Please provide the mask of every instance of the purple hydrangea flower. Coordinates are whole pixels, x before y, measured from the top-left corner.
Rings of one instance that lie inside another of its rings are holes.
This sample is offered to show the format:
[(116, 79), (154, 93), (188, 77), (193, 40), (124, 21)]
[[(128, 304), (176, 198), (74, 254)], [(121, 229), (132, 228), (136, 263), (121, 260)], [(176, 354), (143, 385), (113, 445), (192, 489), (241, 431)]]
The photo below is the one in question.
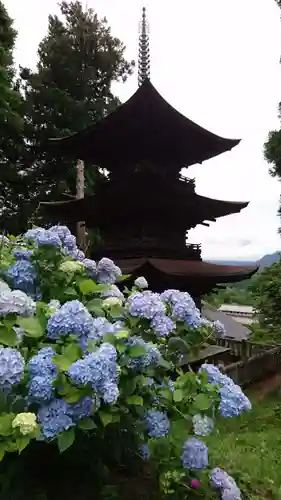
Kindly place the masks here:
[(77, 300), (73, 300), (65, 303), (62, 307), (51, 316), (47, 324), (47, 334), (50, 339), (57, 339), (64, 336), (72, 334), (76, 335), (79, 338), (84, 340), (88, 338), (93, 329), (93, 319), (91, 315), (82, 303)]
[(145, 421), (147, 425), (147, 430), (149, 437), (154, 438), (158, 438), (165, 437), (169, 433), (170, 427), (170, 422), (168, 418), (166, 413), (156, 410), (149, 410), (145, 416)]
[(35, 312), (36, 308), (36, 304), (27, 294), (22, 291), (18, 290), (14, 290), (12, 291), (3, 291), (0, 295), (0, 315), (5, 316), (9, 314), (16, 314), (22, 316), (33, 316)]
[(0, 389), (10, 389), (14, 385), (19, 383), (23, 377), (25, 364), (24, 360), (20, 352), (15, 349), (10, 348), (0, 347)]
[(51, 439), (55, 437), (62, 432), (74, 426), (74, 423), (70, 405), (66, 403), (63, 399), (54, 399), (48, 404), (40, 408), (37, 415), (38, 416), (38, 420), (41, 425), (41, 431), (44, 439)]
[(129, 312), (132, 316), (137, 317), (148, 319), (153, 319), (155, 316), (164, 315), (166, 311), (165, 305), (161, 300), (159, 294), (148, 291), (143, 292), (136, 292), (130, 295), (127, 301), (127, 307)]
[(185, 468), (198, 470), (202, 470), (208, 466), (208, 450), (207, 446), (203, 442), (196, 438), (190, 438), (184, 443), (182, 456), (181, 457), (184, 469)]
[(176, 329), (176, 325), (172, 319), (166, 315), (164, 314), (158, 314), (160, 315), (155, 315), (153, 319), (152, 320), (151, 325), (155, 332), (157, 336), (162, 337), (166, 337), (170, 335)]

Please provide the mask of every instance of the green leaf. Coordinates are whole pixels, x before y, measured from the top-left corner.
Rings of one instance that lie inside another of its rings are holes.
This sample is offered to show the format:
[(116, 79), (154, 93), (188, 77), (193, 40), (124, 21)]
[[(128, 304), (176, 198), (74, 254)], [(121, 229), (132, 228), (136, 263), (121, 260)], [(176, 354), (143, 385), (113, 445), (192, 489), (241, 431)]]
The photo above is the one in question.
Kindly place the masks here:
[(105, 427), (109, 424), (112, 423), (113, 419), (113, 415), (110, 413), (105, 412), (103, 411), (99, 411), (99, 416), (104, 427)]
[(2, 461), (4, 457), (5, 453), (6, 449), (5, 451), (5, 444), (6, 443), (2, 442), (0, 444), (0, 461)]
[(128, 404), (130, 405), (143, 406), (143, 398), (140, 396), (134, 395), (126, 398), (127, 405)]
[(70, 404), (73, 404), (77, 402), (81, 399), (81, 390), (75, 388), (71, 388), (71, 389), (64, 397), (65, 401)]
[(70, 447), (71, 447), (75, 440), (75, 432), (73, 428), (70, 429), (65, 431), (60, 434), (57, 439), (58, 446), (60, 453), (62, 453), (68, 449)]
[(5, 326), (0, 326), (0, 344), (10, 347), (12, 347), (16, 345), (18, 340), (16, 333), (12, 328), (8, 328)]
[(89, 280), (84, 280), (79, 282), (79, 288), (80, 292), (84, 295), (89, 295), (95, 293), (101, 293), (109, 290), (109, 285), (103, 284), (98, 284), (93, 281), (94, 280), (87, 279)]
[(119, 282), (124, 281), (130, 278), (132, 276), (129, 274), (125, 275), (118, 276), (116, 281)]
[(135, 358), (133, 357), (138, 357), (143, 356), (147, 352), (145, 348), (141, 346), (133, 346), (128, 349), (128, 354), (129, 356)]
[(80, 346), (79, 346), (76, 344), (71, 344), (67, 346), (64, 351), (63, 356), (69, 359), (72, 363), (76, 361), (81, 358), (82, 354)]
[(116, 341), (116, 337), (115, 334), (110, 333), (106, 333), (103, 337), (103, 341), (106, 342), (110, 343), (114, 345), (115, 345)]
[(83, 430), (92, 430), (96, 428), (97, 427), (95, 423), (92, 419), (88, 418), (85, 418), (79, 422), (78, 427)]
[(211, 406), (212, 403), (210, 398), (205, 394), (199, 394), (195, 396), (194, 401), (194, 406), (200, 411), (208, 410)]
[(77, 292), (76, 292), (75, 288), (67, 287), (69, 288), (66, 288), (63, 292), (64, 295), (69, 296), (77, 296)]
[(100, 298), (96, 298), (86, 303), (86, 306), (89, 312), (93, 313), (96, 316), (105, 316), (105, 312), (103, 308), (102, 307), (102, 301)]
[(11, 413), (4, 415), (0, 416), (0, 435), (3, 436), (8, 436), (12, 434), (13, 433), (12, 422), (13, 421), (15, 416), (13, 413)]
[(30, 437), (28, 436), (21, 436), (16, 438), (16, 443), (19, 455), (26, 447), (27, 447), (30, 442)]
[(173, 393), (173, 400), (176, 402), (181, 402), (183, 400), (184, 396), (183, 391), (180, 389), (176, 389)]
[(115, 337), (118, 339), (125, 339), (129, 337), (130, 333), (128, 330), (121, 330), (119, 331), (115, 334)]
[(58, 355), (54, 357), (53, 360), (56, 366), (62, 371), (68, 371), (68, 370), (73, 362), (66, 357), (67, 356), (62, 355)]
[(161, 367), (166, 369), (167, 370), (171, 370), (173, 366), (172, 363), (168, 362), (167, 360), (162, 357), (158, 360), (158, 365)]
[(25, 336), (33, 338), (39, 338), (43, 336), (44, 334), (44, 330), (38, 318), (34, 317), (24, 318), (18, 317), (17, 319), (17, 323), (19, 327), (24, 329), (24, 332)]

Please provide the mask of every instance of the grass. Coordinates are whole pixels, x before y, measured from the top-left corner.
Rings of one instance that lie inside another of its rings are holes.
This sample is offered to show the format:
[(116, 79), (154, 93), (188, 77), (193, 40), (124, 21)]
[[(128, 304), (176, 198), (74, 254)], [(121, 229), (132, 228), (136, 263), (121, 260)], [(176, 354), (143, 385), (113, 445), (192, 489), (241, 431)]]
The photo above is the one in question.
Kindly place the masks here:
[(234, 419), (220, 421), (218, 425), (218, 433), (212, 435), (208, 439), (210, 454), (210, 463), (225, 469), (236, 479), (243, 493), (244, 500), (281, 500), (281, 392), (275, 392), (261, 401), (253, 401), (253, 409), (250, 413)]

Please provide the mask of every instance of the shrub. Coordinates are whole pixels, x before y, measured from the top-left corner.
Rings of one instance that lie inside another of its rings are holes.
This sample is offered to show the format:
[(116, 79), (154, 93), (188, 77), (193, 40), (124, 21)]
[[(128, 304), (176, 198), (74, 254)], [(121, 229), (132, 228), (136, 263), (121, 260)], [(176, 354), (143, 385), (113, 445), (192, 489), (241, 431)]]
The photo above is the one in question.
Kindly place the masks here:
[[(108, 494), (108, 470), (129, 470), (132, 464), (148, 463), (159, 478), (162, 496), (172, 495), (177, 498), (198, 496), (206, 478), (210, 474), (210, 486), (225, 498), (240, 499), (240, 493), (235, 481), (219, 469), (209, 470), (209, 452), (202, 438), (212, 432), (217, 414), (230, 418), (250, 409), (250, 402), (237, 385), (214, 366), (206, 364), (195, 374), (191, 369), (185, 373), (181, 369), (182, 356), (188, 357), (208, 339), (224, 335), (222, 324), (204, 321), (189, 294), (175, 290), (167, 290), (160, 294), (149, 291), (144, 277), (137, 278), (133, 288), (122, 292), (118, 286), (124, 279), (119, 268), (107, 257), (96, 263), (88, 258), (77, 248), (75, 239), (65, 226), (55, 226), (49, 229), (37, 228), (28, 231), (22, 238), (2, 237), (0, 270), (1, 274), (0, 289), (0, 456), (8, 482), (8, 496), (36, 498), (38, 494), (58, 499), (63, 494), (75, 499), (75, 487), (80, 498), (92, 498), (88, 491), (90, 479), (95, 478), (95, 499)], [(32, 466), (33, 478), (25, 489), (22, 483), (16, 491), (15, 464), (19, 464), (21, 474)], [(176, 439), (174, 429), (181, 429)], [(57, 450), (64, 455), (60, 461)]]

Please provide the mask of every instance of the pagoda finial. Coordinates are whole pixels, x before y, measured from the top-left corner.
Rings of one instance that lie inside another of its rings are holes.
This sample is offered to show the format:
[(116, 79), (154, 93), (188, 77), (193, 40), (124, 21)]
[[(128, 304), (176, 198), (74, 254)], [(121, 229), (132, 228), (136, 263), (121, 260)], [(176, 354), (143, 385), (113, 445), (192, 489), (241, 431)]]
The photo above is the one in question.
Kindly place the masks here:
[(139, 41), (139, 48), (138, 69), (138, 85), (141, 86), (145, 79), (150, 78), (150, 61), (149, 38), (149, 26), (146, 17), (146, 9), (147, 8), (143, 7), (142, 12), (142, 19), (140, 23), (140, 27), (139, 32), (140, 32)]

